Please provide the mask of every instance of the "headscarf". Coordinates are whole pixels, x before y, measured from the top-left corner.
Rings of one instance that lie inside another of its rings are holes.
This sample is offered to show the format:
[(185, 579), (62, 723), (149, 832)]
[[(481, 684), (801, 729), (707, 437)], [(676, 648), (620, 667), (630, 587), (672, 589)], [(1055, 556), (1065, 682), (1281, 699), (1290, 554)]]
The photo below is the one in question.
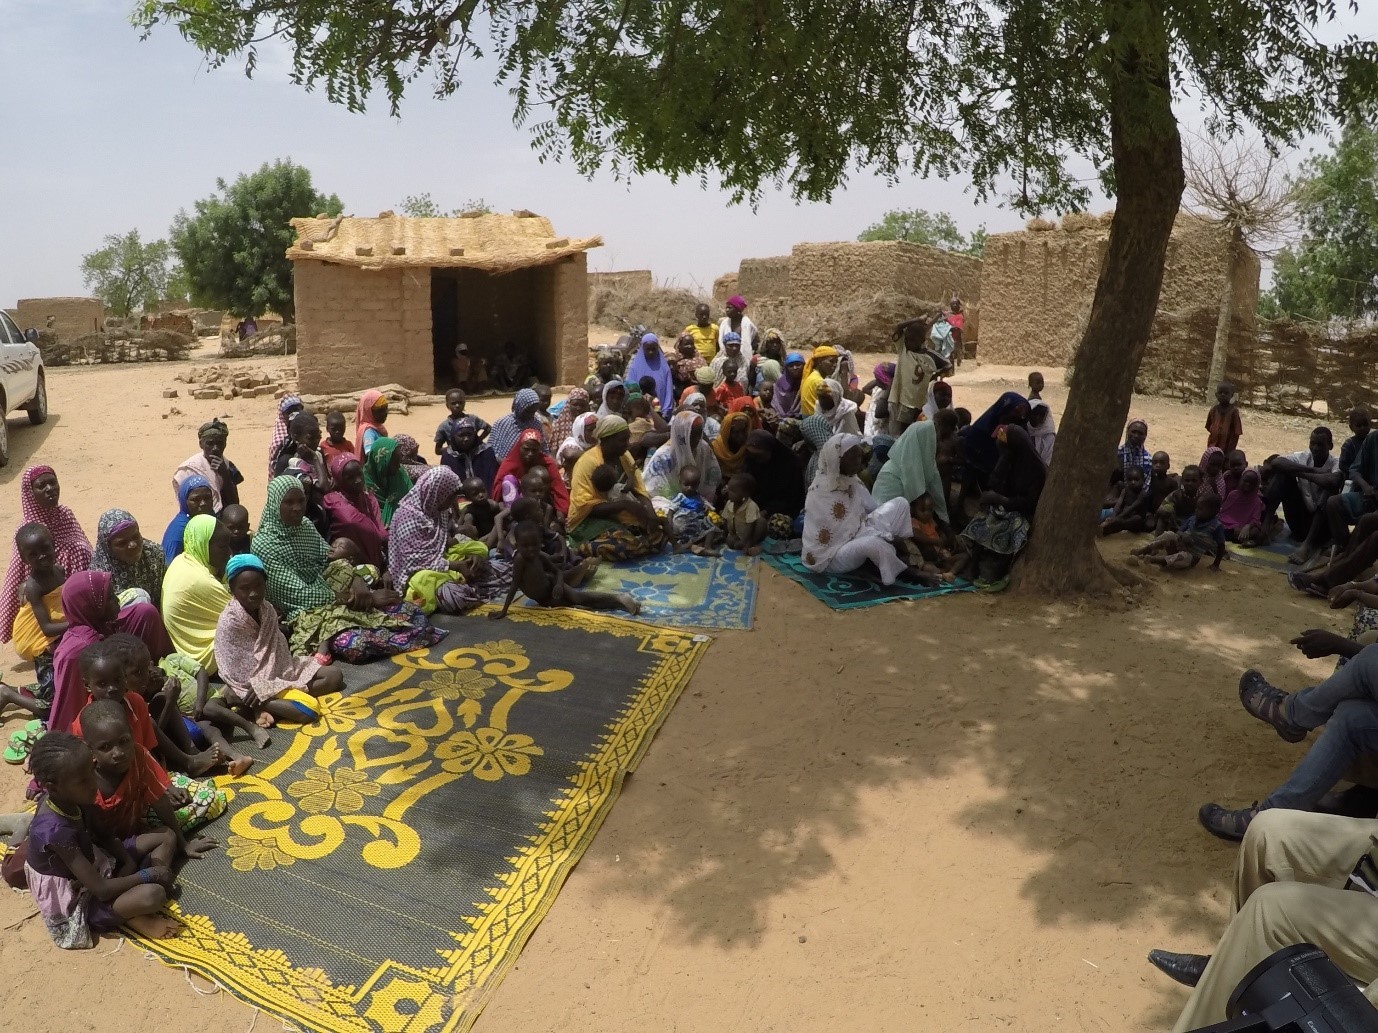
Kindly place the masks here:
[(216, 626), (231, 597), (227, 589), (211, 569), (210, 544), (217, 527), (216, 518), (202, 513), (188, 521), (184, 534), (184, 551), (169, 564), (164, 584), (163, 613), (165, 626), (176, 651), (192, 658), (210, 674), (216, 674), (214, 646)]
[(874, 367), (873, 375), (876, 382), (883, 387), (889, 388), (893, 381), (897, 366), (896, 362), (883, 362)]
[[(520, 457), (521, 443), (533, 439), (543, 442), (540, 432), (528, 429), (522, 432), (517, 443), (500, 465), (491, 486), (491, 492), (494, 497), (502, 497), (501, 484), (506, 477), (513, 476), (519, 482), (527, 470)], [(551, 483), (551, 502), (562, 515), (568, 513), (569, 494), (559, 467), (551, 457), (543, 451), (540, 455), (540, 461), (549, 474)]]
[(838, 350), (827, 344), (821, 344), (816, 347), (806, 361), (801, 380), (801, 385), (814, 372), (816, 360), (825, 358), (840, 357)]
[(400, 465), (390, 470), (392, 458), (398, 447), (396, 439), (385, 437), (376, 440), (363, 465), (365, 485), (378, 501), (384, 526), (389, 526), (396, 507), (412, 487), (410, 479)]
[(800, 423), (800, 431), (805, 440), (813, 449), (805, 467), (805, 486), (811, 485), (818, 470), (823, 446), (835, 435), (832, 425), (823, 414), (816, 412), (813, 416), (805, 417)]
[(350, 464), (360, 462), (353, 454), (338, 455), (331, 461), (330, 472), (336, 489), (324, 496), (322, 504), (329, 517), (331, 538), (346, 537), (357, 544), (365, 562), (382, 568), (386, 566), (388, 530), (384, 523), (378, 501), (365, 486), (353, 493), (346, 493), (342, 486), (344, 469)]
[(695, 384), (702, 388), (712, 388), (716, 382), (717, 376), (716, 372), (711, 365), (707, 365), (695, 370)]
[[(62, 504), (50, 508), (40, 502), (33, 490), (33, 483), (40, 476), (54, 472), (52, 467), (39, 465), (26, 469), (21, 478), (21, 525), (32, 522), (41, 523), (48, 528), (54, 542), (56, 563), (63, 567), (68, 576), (88, 568), (93, 557), (90, 542), (71, 510)], [(0, 592), (0, 642), (11, 641), (13, 623), (22, 604), (19, 593), (30, 572), (20, 555), (17, 546), (13, 546), (9, 563)]]
[(1249, 524), (1256, 524), (1262, 521), (1264, 506), (1264, 500), (1261, 488), (1250, 494), (1244, 492), (1242, 486), (1231, 491), (1225, 496), (1217, 516), (1223, 525), (1228, 529), (1233, 530)]
[(375, 421), (373, 417), (373, 410), (380, 401), (385, 401), (386, 397), (381, 391), (369, 390), (362, 394), (356, 408), (355, 452), (362, 461), (365, 457), (364, 444), (364, 434), (369, 428), (377, 431), (380, 437), (387, 437), (386, 426)]
[(737, 413), (746, 414), (753, 430), (761, 426), (760, 409), (757, 399), (748, 395), (733, 399), (728, 406), (728, 414)]
[[(247, 703), (266, 703), (290, 689), (303, 687), (320, 671), (321, 663), (313, 657), (293, 657), (280, 626), (278, 612), (269, 600), (263, 599), (257, 619), (247, 613), (238, 601), (232, 598), (218, 621), (214, 638), (215, 658), (219, 674), (233, 696)], [(253, 557), (248, 555), (235, 571), (265, 568)]]
[(1016, 424), (1003, 425), (1003, 446), (999, 461), (991, 477), (991, 489), (1010, 499), (1010, 506), (1032, 521), (1046, 478), (1046, 468), (1038, 455), (1031, 438), (1024, 428)]
[(448, 503), (459, 493), (461, 486), (460, 478), (450, 469), (442, 467), (427, 471), (398, 506), (390, 532), (388, 548), (389, 569), (395, 583), (403, 593), (411, 576), (421, 570), (445, 571), (449, 569), (445, 553), (456, 532), (456, 517), (454, 505)]
[(594, 431), (595, 437), (600, 441), (624, 431), (629, 431), (629, 425), (623, 417), (615, 414), (599, 417)]
[[(744, 412), (731, 412), (723, 419), (719, 433), (713, 441), (711, 447), (716, 458), (723, 477), (727, 478), (742, 471), (746, 459), (746, 445), (751, 430), (750, 419)], [(739, 425), (746, 427), (747, 433), (738, 449), (732, 450), (729, 440), (732, 428)]]
[(753, 430), (748, 436), (748, 449), (768, 450), (770, 456), (765, 460), (758, 460), (749, 453), (744, 458), (744, 469), (756, 479), (756, 489), (754, 500), (763, 512), (769, 514), (783, 514), (792, 518), (803, 508), (805, 492), (802, 467), (794, 452), (766, 430)]
[(131, 514), (121, 509), (109, 509), (99, 517), (96, 548), (92, 556), (91, 569), (110, 572), (117, 595), (131, 588), (143, 589), (155, 606), (160, 605), (163, 581), (166, 565), (161, 547), (146, 539), (142, 539), (140, 556), (133, 566), (118, 561), (110, 551), (109, 542), (111, 537), (131, 527), (137, 526), (137, 522)]
[[(655, 392), (663, 415), (667, 415), (673, 407), (673, 379), (671, 365), (662, 351), (658, 338), (653, 334), (646, 334), (631, 359), (626, 374), (628, 380), (637, 381), (648, 376), (655, 382)], [(645, 356), (644, 348), (647, 344), (654, 345), (654, 354), (649, 359)]]
[[(772, 407), (782, 418), (798, 418), (802, 415), (801, 403), (802, 377), (798, 388), (789, 382), (783, 370), (775, 384), (772, 397)], [(804, 357), (799, 352), (789, 352), (786, 357), (785, 366), (795, 362), (805, 363)]]
[(1031, 420), (1027, 428), (1036, 450), (1046, 466), (1051, 461), (1056, 435), (1056, 426), (1049, 406), (1042, 399), (1034, 399), (1029, 402), (1030, 416), (1040, 408), (1048, 410), (1048, 416), (1040, 426), (1034, 426)]
[(397, 444), (397, 451), (400, 457), (402, 468), (406, 471), (413, 482), (429, 469), (429, 465), (419, 458), (420, 449), (419, 442), (413, 437), (404, 433), (400, 433), (393, 436)]
[(599, 419), (595, 413), (587, 412), (577, 417), (572, 425), (571, 431), (557, 451), (557, 461), (562, 465), (576, 458), (592, 447), (596, 440), (594, 435)]
[(1199, 464), (1202, 481), (1202, 490), (1210, 490), (1223, 502), (1227, 494), (1224, 474), (1226, 470), (1222, 468), (1221, 473), (1212, 479), (1208, 472), (1208, 462), (1214, 454), (1224, 455), (1224, 450), (1216, 446), (1210, 446), (1203, 452)]
[(844, 475), (840, 468), (842, 457), (850, 450), (864, 441), (859, 435), (839, 434), (830, 438), (819, 451), (817, 472), (808, 490), (804, 510), (802, 561), (808, 569), (818, 572), (824, 571), (838, 550), (855, 539), (866, 517), (869, 494), (857, 477)]
[(511, 412), (495, 422), (492, 427), (488, 441), (498, 462), (504, 460), (513, 449), (522, 431), (528, 429), (534, 429), (541, 432), (543, 445), (545, 441), (543, 425), (535, 413), (524, 419), (519, 419), (517, 415), (522, 410), (539, 406), (539, 396), (531, 388), (524, 388), (516, 392), (512, 402)]
[(277, 455), (279, 448), (289, 435), (288, 420), (288, 413), (292, 408), (305, 406), (302, 399), (296, 395), (290, 394), (283, 397), (278, 404), (278, 415), (274, 423), (272, 436), (268, 452), (269, 477), (273, 476), (272, 467)]
[(738, 294), (728, 298), (726, 304), (736, 308), (743, 312), (747, 310), (747, 303), (743, 296)]
[(324, 580), (323, 573), (327, 561), (328, 545), (305, 517), (297, 527), (289, 528), (282, 523), (280, 509), (283, 498), (293, 488), (302, 489), (295, 477), (279, 476), (268, 483), (266, 501), (252, 543), (252, 552), (264, 562), (267, 581), (267, 597), (285, 619), (291, 620), (304, 611), (331, 605), (335, 602), (335, 593)]
[(226, 565), (225, 574), (225, 581), (228, 586), (232, 582), (236, 575), (246, 570), (255, 570), (261, 573), (266, 573), (265, 568), (261, 560), (251, 553), (242, 553), (231, 556)]
[(478, 423), (472, 416), (466, 416), (461, 418), (455, 426), (455, 433), (466, 428), (475, 432), (475, 444), (468, 452), (457, 451), (452, 441), (451, 447), (441, 459), (442, 463), (455, 471), (463, 481), (475, 476), (486, 485), (491, 484), (498, 465), (497, 459), (488, 443), (477, 439)]
[(979, 417), (970, 425), (959, 432), (963, 460), (982, 474), (989, 475), (1000, 459), (1000, 452), (995, 437), (997, 427), (1013, 422), (1022, 424), (1026, 418), (1028, 400), (1015, 392), (1005, 392)]
[(888, 459), (875, 480), (873, 495), (879, 504), (894, 498), (902, 498), (911, 503), (926, 493), (932, 500), (935, 514), (943, 522), (948, 522), (948, 507), (936, 461), (937, 430), (931, 421), (919, 421), (909, 425), (890, 448)]
[(575, 387), (570, 390), (559, 416), (555, 419), (551, 432), (551, 443), (562, 444), (571, 436), (574, 421), (577, 415), (571, 403), (577, 402), (582, 404), (585, 412), (590, 408), (591, 398), (587, 390), (581, 387)]
[(828, 421), (835, 433), (847, 432), (854, 433), (858, 430), (856, 416), (858, 409), (857, 404), (846, 397), (841, 384), (835, 379), (825, 379), (824, 383), (828, 386), (830, 395), (835, 403), (833, 409), (825, 412), (820, 405), (815, 410), (815, 415), (821, 415)]
[(187, 510), (188, 500), (191, 492), (199, 488), (212, 488), (210, 482), (202, 476), (194, 475), (182, 482), (177, 491), (178, 512), (167, 526), (162, 541), (163, 558), (166, 564), (170, 564), (175, 557), (180, 554), (183, 548), (183, 534), (191, 517)]
[(713, 497), (721, 480), (721, 471), (706, 436), (700, 440), (697, 450), (691, 445), (693, 429), (704, 427), (704, 418), (691, 411), (682, 411), (675, 414), (670, 423), (671, 439), (659, 448), (647, 461), (644, 473), (644, 482), (649, 494), (672, 498), (680, 492), (679, 472), (686, 465), (696, 466), (700, 472), (700, 493), (707, 498)]

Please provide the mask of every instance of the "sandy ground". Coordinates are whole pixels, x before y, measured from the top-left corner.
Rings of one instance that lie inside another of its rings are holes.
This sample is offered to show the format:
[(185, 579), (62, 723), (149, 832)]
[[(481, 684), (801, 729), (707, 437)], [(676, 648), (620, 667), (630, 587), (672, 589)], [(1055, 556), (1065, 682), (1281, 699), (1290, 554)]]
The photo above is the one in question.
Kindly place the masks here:
[[(1289, 687), (1329, 672), (1329, 664), (1303, 660), (1286, 642), (1303, 627), (1347, 628), (1348, 619), (1287, 591), (1279, 576), (1229, 563), (1223, 573), (1158, 576), (1147, 604), (1128, 614), (973, 595), (835, 614), (766, 569), (753, 632), (722, 632), (595, 842), (478, 1024), (479, 1031), (804, 1030), (1167, 1029), (1186, 995), (1142, 960), (1150, 946), (1207, 951), (1223, 926), (1235, 848), (1206, 836), (1194, 818), (1206, 798), (1241, 804), (1262, 796), (1301, 754), (1240, 710), (1234, 688), (1242, 667), (1257, 664)], [(212, 415), (228, 415), (231, 455), (249, 475), (245, 500), (255, 513), (262, 500), (272, 401), (163, 401), (175, 365), (51, 371), (52, 420), (39, 429), (11, 419), (12, 463), (0, 473), (0, 529), (18, 524), (18, 476), (34, 460), (57, 467), (66, 501), (92, 533), (101, 510), (115, 504), (133, 510), (155, 540), (174, 511), (170, 470), (196, 448), (195, 427)], [(25, 895), (0, 894), (0, 978), (11, 1028), (37, 1030), (168, 1028), (249, 1029), (252, 1011), (225, 994), (198, 995), (185, 977), (109, 940), (87, 953), (61, 953), (51, 946)], [(1203, 449), (1203, 407), (1137, 398), (1133, 412), (1150, 422), (1149, 446), (1169, 450), (1178, 469)], [(1308, 423), (1246, 412), (1244, 446), (1254, 456), (1304, 447)], [(1005, 388), (1022, 386), (1025, 369), (966, 368), (955, 379), (957, 403), (978, 411)], [(425, 407), (388, 423), (427, 442), (443, 411)], [(0, 772), (0, 808), (15, 809), (23, 796), (19, 770)], [(1060, 413), (1066, 395), (1050, 370), (1047, 400)], [(87, 984), (100, 992), (52, 994), (51, 987)], [(483, 401), (474, 410), (492, 419), (506, 403)], [(1107, 543), (1107, 555), (1122, 558), (1132, 542)]]

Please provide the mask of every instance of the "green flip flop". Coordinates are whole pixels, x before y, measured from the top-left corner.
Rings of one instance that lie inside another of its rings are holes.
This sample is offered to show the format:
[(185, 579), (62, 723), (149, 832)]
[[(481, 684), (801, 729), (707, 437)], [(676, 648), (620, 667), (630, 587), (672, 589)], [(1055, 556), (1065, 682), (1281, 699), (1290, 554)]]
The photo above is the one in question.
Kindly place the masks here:
[(0, 755), (5, 762), (16, 765), (23, 764), (26, 760), (34, 745), (44, 734), (41, 730), (37, 731), (31, 731), (26, 727), (12, 734), (9, 744)]

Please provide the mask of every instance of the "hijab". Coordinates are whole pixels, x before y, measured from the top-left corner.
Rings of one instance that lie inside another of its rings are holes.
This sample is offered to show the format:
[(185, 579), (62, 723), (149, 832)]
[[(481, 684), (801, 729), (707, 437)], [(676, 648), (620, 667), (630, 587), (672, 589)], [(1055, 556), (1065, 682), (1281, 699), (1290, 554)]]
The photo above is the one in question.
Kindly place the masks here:
[[(515, 447), (523, 430), (533, 429), (541, 433), (543, 445), (545, 441), (544, 428), (534, 411), (539, 406), (540, 400), (535, 391), (529, 388), (524, 388), (515, 393), (511, 406), (511, 412), (494, 423), (489, 436), (489, 443), (498, 462), (504, 460)], [(533, 409), (532, 415), (523, 419), (517, 414), (528, 409)]]
[(475, 476), (486, 485), (491, 484), (498, 465), (497, 460), (487, 442), (478, 439), (478, 422), (472, 417), (466, 415), (459, 420), (454, 429), (456, 434), (461, 430), (472, 430), (475, 435), (475, 444), (466, 452), (457, 450), (452, 443), (450, 448), (441, 459), (442, 463), (455, 471), (463, 481)]
[(821, 406), (816, 407), (815, 414), (827, 420), (835, 433), (857, 433), (856, 414), (858, 410), (857, 404), (846, 397), (839, 380), (833, 379), (824, 379), (831, 397), (835, 403), (831, 410), (825, 412)]
[(258, 528), (252, 539), (252, 552), (263, 561), (267, 577), (267, 597), (285, 619), (291, 620), (304, 611), (335, 604), (335, 594), (322, 577), (327, 560), (328, 546), (308, 519), (304, 518), (296, 527), (290, 528), (282, 523), (280, 511), (282, 500), (291, 489), (303, 490), (296, 477), (280, 476), (270, 481)]
[(1017, 422), (1022, 425), (1026, 418), (1028, 402), (1024, 397), (1015, 392), (1005, 392), (979, 417), (970, 425), (959, 432), (963, 458), (983, 474), (989, 474), (1000, 460), (1000, 451), (994, 435), (998, 426)]
[(1203, 452), (1199, 464), (1202, 481), (1202, 490), (1210, 490), (1223, 502), (1227, 493), (1223, 467), (1220, 474), (1212, 478), (1208, 472), (1208, 464), (1211, 457), (1215, 454), (1225, 455), (1223, 450), (1216, 446), (1210, 446)]
[[(801, 380), (801, 384), (806, 381), (815, 370), (815, 361), (819, 359), (840, 357), (839, 351), (828, 344), (821, 344), (816, 347), (806, 361)], [(838, 397), (841, 397), (840, 391)]]
[(1027, 519), (1032, 520), (1045, 483), (1047, 471), (1034, 446), (1032, 438), (1024, 428), (1016, 424), (1002, 425), (1000, 432), (1002, 440), (999, 445), (1000, 457), (991, 477), (991, 489), (1009, 498), (1012, 508), (1023, 514)]
[(608, 398), (611, 391), (616, 387), (622, 389), (625, 395), (627, 390), (625, 384), (620, 380), (615, 379), (603, 385), (601, 399), (601, 403), (596, 415), (600, 417), (605, 417), (611, 415), (616, 415), (609, 406)]
[[(724, 479), (743, 471), (746, 459), (746, 449), (751, 430), (751, 419), (744, 411), (730, 412), (723, 420), (718, 434), (712, 443), (711, 447)], [(741, 446), (734, 451), (729, 443), (732, 429), (737, 426), (744, 426), (746, 430)]]
[(162, 541), (163, 556), (165, 563), (170, 563), (183, 550), (183, 534), (191, 516), (187, 510), (190, 493), (197, 488), (212, 488), (210, 482), (202, 476), (196, 475), (187, 478), (178, 488), (177, 493), (179, 511), (166, 528)]
[[(62, 504), (49, 508), (39, 500), (33, 489), (34, 482), (41, 476), (55, 473), (52, 467), (40, 465), (26, 469), (20, 479), (21, 525), (33, 522), (41, 523), (49, 529), (55, 548), (55, 562), (63, 567), (69, 578), (75, 573), (88, 569), (92, 558), (90, 541), (71, 510)], [(13, 622), (22, 604), (19, 593), (30, 572), (14, 545), (0, 592), (0, 642), (11, 641)]]
[(116, 559), (109, 549), (110, 538), (127, 529), (138, 525), (132, 514), (120, 509), (108, 509), (99, 518), (96, 548), (91, 561), (91, 569), (106, 571), (110, 574), (117, 595), (131, 588), (143, 589), (155, 606), (160, 605), (166, 563), (162, 549), (157, 544), (142, 538), (139, 559), (131, 566)]
[[(673, 384), (671, 367), (662, 350), (656, 334), (646, 334), (626, 370), (626, 379), (637, 382), (643, 377), (650, 377), (655, 383), (656, 396), (661, 407), (662, 415), (667, 415), (673, 406)], [(653, 346), (653, 355), (649, 358), (645, 357), (644, 349), (647, 344)]]
[(451, 469), (440, 467), (427, 471), (398, 506), (390, 532), (388, 546), (389, 570), (395, 582), (403, 592), (412, 575), (422, 570), (445, 571), (449, 569), (446, 552), (456, 532), (457, 521), (453, 501), (460, 491), (461, 481)]
[(273, 475), (272, 468), (277, 456), (278, 450), (289, 435), (289, 411), (295, 408), (304, 408), (304, 403), (299, 396), (290, 394), (283, 397), (278, 404), (278, 416), (274, 423), (272, 436), (268, 452), (269, 478)]
[(1029, 410), (1031, 415), (1040, 409), (1048, 410), (1048, 416), (1041, 425), (1035, 427), (1031, 421), (1027, 428), (1036, 450), (1046, 466), (1050, 463), (1056, 436), (1056, 426), (1049, 406), (1042, 399), (1034, 399), (1029, 402)]
[(805, 502), (802, 559), (805, 566), (812, 571), (824, 571), (838, 550), (855, 539), (866, 517), (869, 494), (858, 478), (841, 472), (841, 459), (850, 450), (864, 441), (858, 434), (839, 434), (830, 438), (819, 451), (816, 476), (809, 488)]
[(948, 520), (948, 508), (936, 461), (937, 430), (931, 421), (918, 421), (910, 425), (890, 447), (888, 459), (876, 478), (873, 494), (877, 502), (882, 503), (894, 498), (902, 498), (911, 503), (926, 493), (933, 501), (935, 516), (946, 524)]
[(217, 528), (217, 520), (206, 513), (190, 518), (184, 533), (184, 551), (169, 565), (164, 586), (163, 615), (168, 634), (177, 651), (192, 658), (210, 674), (216, 674), (214, 643), (216, 626), (230, 599), (230, 593), (211, 567), (210, 545)]
[(591, 401), (588, 391), (581, 387), (576, 387), (571, 389), (560, 412), (552, 427), (550, 440), (552, 444), (562, 444), (570, 437), (577, 414), (570, 403), (577, 402), (581, 403), (585, 412), (588, 411)]
[(805, 485), (811, 485), (818, 470), (823, 446), (833, 437), (834, 433), (831, 423), (821, 414), (816, 411), (814, 415), (804, 418), (800, 424), (800, 431), (805, 440), (813, 449), (805, 468)]
[(362, 484), (354, 493), (346, 493), (343, 487), (343, 472), (347, 466), (360, 462), (353, 454), (341, 454), (331, 460), (330, 471), (335, 489), (323, 497), (322, 504), (329, 516), (331, 537), (346, 537), (358, 545), (365, 562), (381, 567), (386, 567), (386, 546), (388, 534), (377, 499)]
[[(524, 464), (520, 456), (522, 442), (533, 439), (544, 443), (539, 431), (528, 429), (521, 432), (517, 444), (499, 466), (490, 488), (493, 498), (501, 498), (501, 483), (507, 476), (513, 476), (519, 482), (528, 469)], [(551, 480), (551, 502), (561, 514), (567, 514), (569, 505), (569, 493), (558, 465), (550, 455), (542, 451), (538, 462), (544, 466)]]
[(355, 451), (361, 460), (365, 457), (364, 446), (364, 434), (369, 429), (376, 430), (381, 437), (387, 437), (386, 426), (375, 421), (373, 411), (378, 402), (387, 400), (382, 392), (375, 390), (368, 390), (362, 394), (356, 408)]
[(649, 494), (671, 498), (679, 493), (679, 472), (685, 465), (693, 465), (701, 471), (700, 490), (704, 497), (713, 498), (723, 475), (705, 434), (695, 449), (692, 444), (692, 435), (695, 428), (704, 428), (704, 418), (694, 411), (686, 410), (675, 414), (670, 423), (670, 440), (656, 450), (647, 462), (644, 477), (644, 483)]
[(384, 526), (388, 526), (397, 505), (412, 487), (411, 480), (399, 464), (393, 469), (391, 461), (399, 443), (391, 437), (383, 437), (376, 440), (363, 465), (365, 485), (378, 501)]

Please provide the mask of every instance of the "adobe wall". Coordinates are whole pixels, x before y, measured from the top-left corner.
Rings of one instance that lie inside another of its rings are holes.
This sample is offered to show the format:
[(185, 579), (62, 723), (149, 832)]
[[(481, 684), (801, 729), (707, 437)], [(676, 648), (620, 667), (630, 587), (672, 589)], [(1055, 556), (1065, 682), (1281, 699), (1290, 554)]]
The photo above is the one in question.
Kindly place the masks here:
[(82, 335), (100, 331), (104, 326), (105, 314), (104, 305), (99, 299), (76, 297), (56, 297), (52, 298), (19, 299), (15, 308), (15, 320), (22, 332), (31, 327), (46, 329), (49, 316), (54, 317), (52, 328), (59, 340), (72, 340)]
[(626, 270), (621, 271), (588, 272), (587, 277), (588, 288), (590, 292), (601, 289), (641, 293), (654, 289), (652, 270)]
[(982, 259), (900, 241), (872, 242), (806, 243), (795, 245), (790, 256), (790, 296), (798, 303), (816, 303), (821, 299), (846, 297), (886, 290), (917, 298), (946, 300), (956, 293), (967, 306), (975, 307), (981, 304)]
[(550, 288), (539, 292), (541, 299), (549, 298), (551, 327), (551, 349), (554, 353), (556, 371), (555, 383), (559, 385), (577, 385), (587, 376), (589, 361), (589, 338), (587, 300), (588, 288), (587, 253), (581, 252), (550, 266), (543, 267), (542, 271), (551, 282)]
[(744, 259), (740, 262), (736, 287), (724, 297), (739, 293), (746, 297), (749, 303), (760, 304), (768, 300), (785, 299), (791, 297), (791, 280), (792, 256), (778, 256), (766, 258)]
[[(981, 311), (981, 357), (984, 362), (1036, 366), (1065, 366), (1070, 363), (1089, 314), (1098, 274), (1108, 243), (1108, 220), (1081, 215), (1064, 218), (1062, 227), (993, 235), (986, 240)], [(1179, 215), (1170, 240), (1159, 304), (1159, 314), (1198, 309), (1204, 305), (1217, 311), (1224, 286), (1229, 237), (1222, 225), (1185, 214)], [(1235, 312), (1241, 319), (1237, 333), (1253, 333), (1259, 288), (1259, 263), (1253, 256), (1234, 285)], [(1201, 346), (1209, 352), (1212, 342), (1204, 340)]]
[(294, 291), (296, 303), (298, 383), (303, 392), (315, 394), (354, 391), (386, 383), (397, 383), (414, 390), (433, 390), (430, 283), (429, 270), (392, 268), (376, 271), (312, 261), (297, 261), (294, 265)]

